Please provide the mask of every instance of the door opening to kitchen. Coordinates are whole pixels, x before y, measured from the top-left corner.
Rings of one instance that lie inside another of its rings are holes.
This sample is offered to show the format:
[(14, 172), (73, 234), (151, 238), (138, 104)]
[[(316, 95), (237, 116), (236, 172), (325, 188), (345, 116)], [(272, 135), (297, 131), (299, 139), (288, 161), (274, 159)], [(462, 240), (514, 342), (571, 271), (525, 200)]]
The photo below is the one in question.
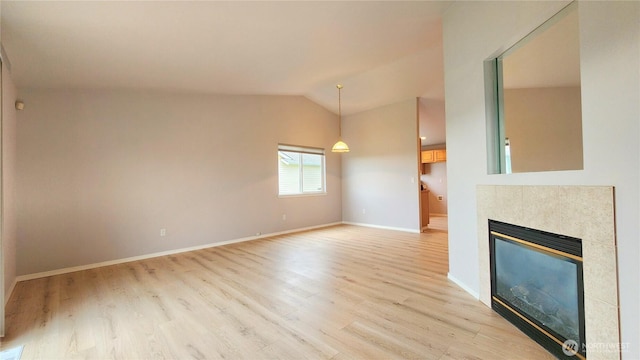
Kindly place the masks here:
[(423, 232), (431, 230), (448, 232), (447, 209), (447, 180), (445, 120), (444, 101), (420, 98), (418, 116), (419, 114), (420, 158), (420, 180), (421, 228)]

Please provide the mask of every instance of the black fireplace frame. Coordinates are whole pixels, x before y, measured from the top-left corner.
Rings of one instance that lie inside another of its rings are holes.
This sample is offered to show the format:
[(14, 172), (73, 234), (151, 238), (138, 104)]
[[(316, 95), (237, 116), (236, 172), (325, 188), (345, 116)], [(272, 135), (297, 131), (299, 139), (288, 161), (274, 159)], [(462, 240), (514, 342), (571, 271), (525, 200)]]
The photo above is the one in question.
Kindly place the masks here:
[[(582, 243), (580, 239), (510, 224), (489, 219), (489, 239), (491, 282), (491, 308), (505, 318), (559, 359), (586, 359), (586, 348), (584, 316), (584, 291), (582, 253)], [(534, 318), (523, 312), (514, 306), (510, 306), (509, 301), (500, 296), (497, 291), (495, 255), (495, 240), (497, 236), (501, 240), (521, 244), (525, 242), (532, 243), (535, 248), (553, 249), (549, 252), (556, 254), (568, 254), (572, 257), (562, 256), (577, 266), (578, 301), (579, 323), (579, 331), (580, 339), (568, 339), (547, 327)], [(574, 353), (566, 353), (563, 344), (568, 340), (574, 340), (578, 345)]]

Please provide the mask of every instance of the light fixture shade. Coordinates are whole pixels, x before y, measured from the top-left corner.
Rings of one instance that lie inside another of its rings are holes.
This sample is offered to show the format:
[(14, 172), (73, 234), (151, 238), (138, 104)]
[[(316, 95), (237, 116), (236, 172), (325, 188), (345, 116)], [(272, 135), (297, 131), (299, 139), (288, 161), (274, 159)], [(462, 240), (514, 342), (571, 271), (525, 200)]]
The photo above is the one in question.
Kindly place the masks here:
[(331, 151), (341, 153), (348, 152), (350, 151), (348, 145), (344, 142), (341, 140), (340, 140), (334, 144)]

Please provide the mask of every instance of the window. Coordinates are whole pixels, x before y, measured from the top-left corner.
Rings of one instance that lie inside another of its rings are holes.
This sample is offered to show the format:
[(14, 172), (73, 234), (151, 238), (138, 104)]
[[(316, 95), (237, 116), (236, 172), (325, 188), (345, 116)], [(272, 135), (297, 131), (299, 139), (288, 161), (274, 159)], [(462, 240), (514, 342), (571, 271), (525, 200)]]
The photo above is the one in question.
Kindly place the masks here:
[(286, 145), (278, 144), (278, 167), (279, 189), (279, 195), (289, 195), (318, 194), (325, 193), (325, 160), (324, 149)]

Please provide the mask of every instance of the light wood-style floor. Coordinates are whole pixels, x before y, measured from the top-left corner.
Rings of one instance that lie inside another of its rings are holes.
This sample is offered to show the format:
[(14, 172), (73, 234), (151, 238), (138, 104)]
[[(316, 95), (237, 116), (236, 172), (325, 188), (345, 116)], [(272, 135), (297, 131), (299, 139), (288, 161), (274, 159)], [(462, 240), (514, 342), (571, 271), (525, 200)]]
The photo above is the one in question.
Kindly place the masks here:
[(448, 232), (448, 218), (447, 216), (439, 215), (432, 215), (429, 220), (429, 224), (427, 226), (425, 230), (429, 231), (430, 230)]
[(22, 359), (370, 359), (551, 359), (551, 355), (491, 310), (447, 279), (447, 233), (438, 229), (416, 234), (343, 225), (333, 227), (49, 277), (19, 283), (7, 307), (7, 336), (2, 342), (2, 349), (25, 345)]

